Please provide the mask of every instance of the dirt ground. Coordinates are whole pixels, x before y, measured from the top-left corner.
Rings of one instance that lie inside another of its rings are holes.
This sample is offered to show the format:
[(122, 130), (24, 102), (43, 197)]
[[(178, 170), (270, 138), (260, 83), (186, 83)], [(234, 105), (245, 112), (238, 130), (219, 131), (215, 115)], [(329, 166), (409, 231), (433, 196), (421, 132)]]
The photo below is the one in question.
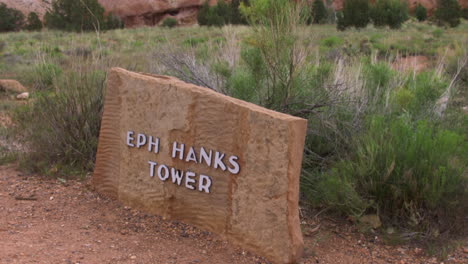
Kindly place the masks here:
[[(118, 203), (100, 196), (94, 192), (87, 181), (69, 181), (45, 178), (37, 175), (28, 175), (18, 171), (15, 165), (0, 166), (0, 263), (59, 263), (72, 264), (129, 263), (159, 263), (164, 264), (179, 263), (184, 264), (207, 263), (270, 263), (263, 259), (223, 240), (215, 235), (176, 221), (170, 221), (133, 210)], [(303, 218), (303, 226), (305, 242), (305, 254), (300, 263), (345, 263), (396, 263), (400, 264), (421, 263), (468, 263), (468, 250), (462, 246), (442, 262), (433, 257), (426, 256), (421, 249), (414, 247), (385, 245), (378, 236), (367, 238), (355, 230), (354, 226), (325, 219), (317, 220)]]

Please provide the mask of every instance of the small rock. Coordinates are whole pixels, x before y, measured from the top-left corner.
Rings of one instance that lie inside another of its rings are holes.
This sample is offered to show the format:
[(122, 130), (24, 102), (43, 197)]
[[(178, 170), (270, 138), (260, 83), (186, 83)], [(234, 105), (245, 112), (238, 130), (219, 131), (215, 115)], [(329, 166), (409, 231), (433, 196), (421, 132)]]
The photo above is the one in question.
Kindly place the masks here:
[(138, 258), (134, 255), (130, 257), (130, 259), (134, 259)]
[(376, 229), (380, 227), (382, 224), (378, 215), (374, 214), (370, 214), (368, 215), (363, 216), (358, 220), (362, 223), (369, 224), (372, 228)]
[(23, 93), (28, 91), (22, 84), (15, 80), (0, 80), (0, 90), (5, 90), (10, 92), (19, 93)]
[(463, 250), (464, 253), (467, 254), (468, 254), (468, 247), (464, 247)]
[(23, 92), (25, 93), (22, 93), (16, 96), (16, 99), (19, 100), (25, 100), (29, 99), (29, 93), (27, 92)]
[(468, 114), (468, 106), (465, 106), (462, 108), (465, 114)]

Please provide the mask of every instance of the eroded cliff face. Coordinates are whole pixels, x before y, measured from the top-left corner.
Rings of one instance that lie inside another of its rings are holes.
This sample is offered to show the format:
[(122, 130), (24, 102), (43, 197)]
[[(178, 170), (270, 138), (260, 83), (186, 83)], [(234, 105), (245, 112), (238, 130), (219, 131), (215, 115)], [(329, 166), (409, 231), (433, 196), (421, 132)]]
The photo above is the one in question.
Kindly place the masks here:
[[(195, 24), (197, 19), (197, 12), (199, 8), (206, 0), (99, 0), (106, 10), (106, 12), (112, 13), (122, 18), (127, 27), (132, 27), (145, 25), (150, 26), (159, 25), (165, 18), (170, 17), (174, 18), (178, 21), (179, 25), (186, 25)], [(216, 3), (216, 0), (211, 0), (211, 3)]]
[[(198, 10), (205, 0), (98, 0), (104, 7), (107, 13), (112, 13), (121, 17), (127, 27), (150, 26), (159, 25), (166, 17), (171, 17), (177, 20), (179, 25), (187, 25), (196, 24), (196, 20)], [(27, 15), (30, 12), (37, 12), (41, 18), (45, 13), (52, 0), (0, 0), (0, 3), (5, 3), (9, 6), (20, 10)], [(406, 0), (412, 10), (419, 2), (428, 9), (429, 15), (433, 13), (437, 5), (437, 0)], [(323, 0), (326, 2), (332, 2), (332, 6), (338, 10), (342, 9), (345, 0)], [(468, 8), (468, 0), (458, 0), (462, 8)], [(209, 0), (211, 4), (215, 4), (218, 0)]]
[(8, 7), (17, 9), (21, 11), (26, 15), (30, 13), (31, 12), (36, 12), (41, 18), (45, 13), (47, 8), (50, 4), (49, 1), (43, 0), (0, 0), (0, 3), (5, 3)]

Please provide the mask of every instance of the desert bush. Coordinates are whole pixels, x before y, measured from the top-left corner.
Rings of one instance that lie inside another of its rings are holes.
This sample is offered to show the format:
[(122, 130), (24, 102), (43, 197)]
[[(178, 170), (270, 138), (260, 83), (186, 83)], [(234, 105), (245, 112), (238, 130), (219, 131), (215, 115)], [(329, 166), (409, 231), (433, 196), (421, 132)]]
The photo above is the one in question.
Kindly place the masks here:
[(408, 8), (406, 2), (401, 0), (378, 0), (370, 7), (370, 17), (374, 25), (378, 27), (388, 26), (393, 29), (399, 29), (403, 23), (408, 19)]
[(214, 26), (220, 26), (228, 24), (246, 24), (246, 20), (244, 16), (240, 13), (240, 0), (235, 0), (228, 4), (224, 1), (218, 1), (216, 5), (211, 7), (208, 1), (203, 4), (199, 11), (197, 15), (197, 20), (199, 25)]
[(171, 28), (176, 26), (177, 24), (177, 20), (173, 18), (168, 18), (164, 19), (164, 20), (161, 25), (164, 27), (168, 27)]
[(15, 115), (15, 119), (28, 147), (29, 151), (23, 161), (25, 167), (34, 171), (46, 173), (51, 169), (63, 166), (71, 168), (75, 171), (84, 171), (91, 170), (95, 159), (103, 105), (103, 90), (106, 74), (102, 71), (87, 69), (81, 69), (58, 75), (53, 81), (54, 91), (37, 93), (34, 102), (19, 109)]
[(449, 83), (442, 79), (437, 77), (433, 72), (423, 72), (408, 80), (402, 87), (402, 91), (407, 91), (408, 99), (405, 104), (399, 104), (398, 107), (403, 110), (410, 113), (414, 117), (419, 119), (422, 118), (431, 118), (434, 112), (433, 111), (437, 100), (442, 96), (449, 84)]
[(462, 19), (463, 18), (467, 20), (468, 20), (468, 8), (463, 8), (461, 12)]
[(417, 20), (421, 22), (426, 20), (427, 18), (427, 10), (424, 6), (419, 3), (418, 4), (415, 9), (415, 16), (417, 19)]
[(0, 3), (0, 32), (15, 31), (17, 31), (21, 29), (24, 23), (24, 15), (18, 10), (12, 8), (8, 8), (5, 3)]
[[(435, 110), (439, 100), (443, 97), (451, 85), (442, 75), (430, 71), (412, 75), (397, 73), (385, 62), (365, 61), (355, 62), (343, 60), (336, 63), (332, 69), (334, 76), (324, 79), (322, 86), (327, 87), (332, 79), (335, 84), (334, 89), (325, 89), (320, 99), (320, 103), (339, 101), (339, 104), (329, 104), (308, 117), (309, 124), (316, 129), (310, 132), (306, 140), (301, 188), (303, 196), (315, 206), (328, 208), (356, 218), (367, 213), (376, 213), (384, 220), (384, 224), (412, 229), (420, 234), (428, 235), (434, 229), (445, 232), (457, 232), (463, 225), (463, 212), (468, 197), (466, 173), (468, 162), (465, 157), (468, 149), (464, 133), (458, 130), (444, 128)], [(458, 227), (448, 231), (451, 222)]]
[(34, 89), (37, 90), (43, 90), (52, 89), (54, 80), (58, 78), (62, 73), (62, 69), (57, 65), (56, 64), (43, 62), (39, 64), (33, 69), (32, 76), (34, 84)]
[(365, 83), (365, 89), (361, 96), (367, 100), (367, 104), (371, 112), (385, 111), (385, 107), (388, 96), (389, 91), (393, 88), (388, 86), (393, 79), (396, 74), (390, 67), (387, 63), (383, 62), (377, 63), (368, 63), (364, 65), (363, 76)]
[(338, 20), (337, 23), (337, 27), (339, 30), (343, 30), (349, 27), (354, 27), (358, 29), (366, 27), (370, 20), (370, 8), (368, 0), (345, 0), (343, 10), (337, 16)]
[(210, 11), (210, 7), (208, 1), (206, 1), (200, 8), (198, 11), (197, 16), (197, 20), (198, 24), (202, 26), (204, 25), (208, 25), (208, 16)]
[[(374, 116), (369, 119), (365, 134), (357, 140), (355, 152), (348, 159), (338, 163), (332, 170), (317, 178), (319, 188), (314, 189), (315, 198), (347, 214), (356, 215), (371, 211), (376, 212), (390, 224), (398, 224), (398, 226), (415, 226), (422, 231), (430, 225), (445, 222), (443, 228), (449, 227), (450, 219), (440, 220), (451, 215), (455, 212), (459, 213), (468, 194), (467, 189), (467, 179), (462, 175), (468, 164), (463, 157), (467, 152), (468, 146), (463, 136), (454, 132), (441, 129), (427, 121), (414, 122), (404, 117), (397, 118), (378, 116)], [(333, 186), (349, 186), (334, 193), (328, 194)], [(349, 204), (349, 208), (345, 208), (342, 204)]]
[(207, 62), (200, 61), (193, 50), (185, 52), (166, 50), (165, 51), (156, 53), (154, 57), (159, 61), (157, 62), (165, 68), (162, 70), (158, 69), (157, 73), (175, 76), (184, 81), (212, 89), (219, 92), (224, 93), (224, 78), (221, 78), (210, 66)]
[(325, 38), (320, 41), (320, 45), (324, 47), (331, 48), (337, 47), (345, 42), (344, 41), (342, 38), (341, 38), (337, 36), (331, 36)]
[(457, 0), (438, 0), (437, 4), (437, 8), (434, 15), (439, 24), (444, 25), (448, 25), (451, 27), (455, 27), (459, 25), (460, 24), (461, 12), (461, 8)]
[[(305, 23), (306, 19), (302, 15), (302, 11), (303, 7), (301, 3), (297, 3), (286, 0), (262, 0), (253, 2), (249, 6), (241, 5), (241, 11), (252, 26), (253, 34), (246, 42), (250, 47), (244, 47), (258, 53), (258, 56), (252, 56), (252, 58), (259, 58), (257, 62), (262, 64), (265, 71), (263, 76), (255, 75), (258, 79), (263, 81), (256, 88), (260, 103), (268, 108), (286, 112), (291, 111), (291, 102), (296, 96), (300, 94), (302, 88), (299, 82), (300, 78), (300, 70), (299, 65), (303, 57), (300, 50), (297, 45), (298, 33), (298, 26)], [(257, 67), (251, 68), (257, 70)]]
[(215, 7), (210, 7), (208, 2), (205, 2), (200, 9), (197, 15), (197, 20), (199, 24), (199, 25), (206, 26), (221, 26), (225, 24), (225, 18), (218, 14), (217, 12), (218, 10), (222, 10), (224, 9), (219, 9)]
[(230, 4), (230, 24), (236, 25), (247, 24), (247, 21), (245, 17), (241, 14), (240, 10), (240, 6), (241, 2), (245, 2), (244, 3), (248, 0), (232, 0)]
[(27, 21), (25, 28), (26, 30), (35, 31), (39, 31), (41, 30), (43, 26), (42, 22), (39, 18), (37, 14), (38, 13), (32, 12), (28, 14)]
[(328, 17), (328, 13), (322, 0), (315, 0), (312, 5), (312, 22), (315, 24), (321, 24), (326, 22)]
[(47, 11), (45, 15), (45, 25), (49, 28), (70, 31), (88, 31), (99, 30), (114, 29), (110, 27), (122, 28), (122, 23), (119, 23), (115, 17), (111, 15), (110, 18), (104, 15), (104, 9), (97, 0), (82, 0), (78, 1), (72, 0), (53, 0), (50, 10)]

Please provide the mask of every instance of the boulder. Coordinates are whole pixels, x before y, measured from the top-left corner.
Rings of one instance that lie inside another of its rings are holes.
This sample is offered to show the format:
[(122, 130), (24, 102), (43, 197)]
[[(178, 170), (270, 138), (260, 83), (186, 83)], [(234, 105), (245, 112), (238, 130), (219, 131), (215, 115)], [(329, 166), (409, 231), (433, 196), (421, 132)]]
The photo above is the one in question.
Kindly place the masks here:
[(16, 93), (21, 93), (29, 91), (22, 85), (22, 84), (15, 80), (3, 79), (5, 80), (0, 80), (0, 91), (2, 90), (11, 92)]
[(25, 100), (29, 99), (29, 95), (31, 95), (27, 92), (23, 92), (25, 93), (22, 93), (16, 96), (16, 99), (19, 100)]
[[(112, 13), (121, 17), (127, 27), (132, 27), (145, 25), (148, 26), (152, 26), (160, 24), (165, 18), (170, 17), (175, 18), (181, 25), (195, 24), (197, 21), (197, 14), (199, 7), (206, 1), (202, 0), (178, 0), (174, 1), (168, 0), (98, 0), (100, 2), (108, 13)], [(212, 4), (216, 3), (216, 0), (211, 0)]]
[(179, 220), (218, 234), (248, 250), (265, 257), (275, 263), (295, 263), (302, 256), (303, 242), (299, 218), (299, 181), (307, 122), (303, 119), (276, 112), (215, 92), (210, 89), (189, 84), (168, 76), (157, 76), (135, 73), (114, 67), (109, 75), (93, 180), (96, 190), (106, 196), (115, 198), (128, 206), (171, 219)]
[(361, 223), (368, 225), (373, 228), (375, 229), (379, 228), (382, 224), (379, 216), (375, 214), (368, 214), (370, 215), (365, 215), (360, 218), (359, 221)]

